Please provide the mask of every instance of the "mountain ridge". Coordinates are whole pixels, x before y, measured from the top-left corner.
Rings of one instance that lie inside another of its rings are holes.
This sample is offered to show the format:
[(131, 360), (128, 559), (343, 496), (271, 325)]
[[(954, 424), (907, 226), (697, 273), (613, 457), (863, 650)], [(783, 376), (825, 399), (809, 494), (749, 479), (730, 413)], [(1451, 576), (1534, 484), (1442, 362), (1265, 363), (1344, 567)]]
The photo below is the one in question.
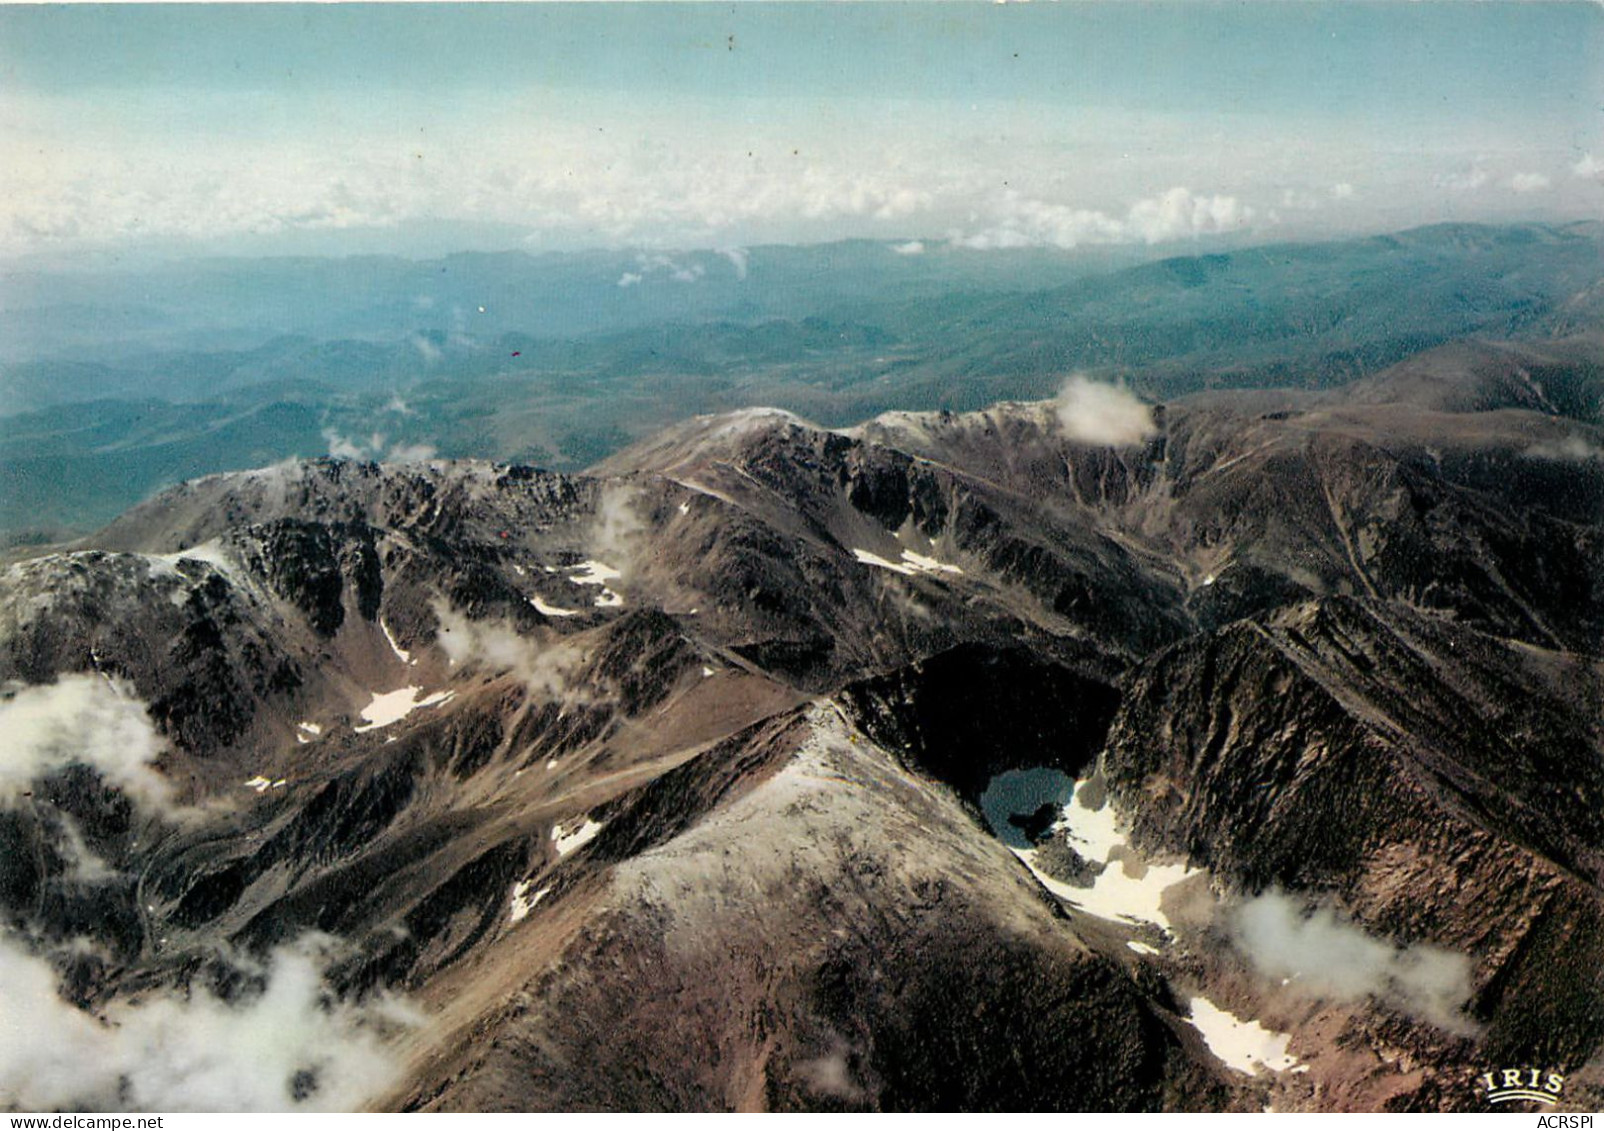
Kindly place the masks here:
[[(1473, 1079), (1490, 1058), (1543, 1058), (1571, 1076), (1566, 1103), (1587, 1105), (1603, 1082), (1596, 961), (1604, 952), (1604, 741), (1596, 709), (1604, 699), (1604, 467), (1595, 423), (1547, 411), (1495, 347), (1463, 412), (1409, 370), (1343, 392), (1212, 391), (1158, 405), (1138, 440), (1089, 443), (1074, 401), (1001, 404), (977, 413), (895, 413), (838, 431), (771, 409), (692, 419), (577, 476), (491, 462), (312, 460), (199, 479), (166, 491), (70, 549), (11, 564), (0, 582), (0, 711), (135, 711), (168, 794), (130, 792), (146, 775), (88, 744), (75, 760), (40, 738), (31, 793), (0, 804), (0, 905), (83, 1007), (111, 1017), (205, 985), (250, 1016), (249, 964), (318, 936), (334, 940), (319, 983), (349, 1010), (404, 996), (413, 1019), (386, 1038), (392, 1072), (366, 1102), (407, 1109), (745, 1108), (1476, 1109)], [(1287, 928), (1340, 934), (1350, 954), (1398, 956), (1339, 985), (1272, 975), (1285, 960), (1245, 926), (1284, 899), (1318, 913)], [(1018, 815), (1029, 850), (1002, 841), (982, 796), (1008, 773), (1058, 774), (1076, 800), (1049, 792)], [(1211, 1022), (1223, 1009), (1290, 1042), (1247, 1066)]]

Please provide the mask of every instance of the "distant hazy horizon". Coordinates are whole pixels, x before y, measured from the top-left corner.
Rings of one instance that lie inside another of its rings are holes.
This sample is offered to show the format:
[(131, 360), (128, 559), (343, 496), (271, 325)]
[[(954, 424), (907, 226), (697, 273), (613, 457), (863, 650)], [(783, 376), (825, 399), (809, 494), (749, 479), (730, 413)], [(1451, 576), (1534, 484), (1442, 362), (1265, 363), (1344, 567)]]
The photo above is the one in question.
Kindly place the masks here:
[(1604, 8), (1597, 4), (1192, 3), (1031, 6), (979, 4), (0, 6), (0, 256), (13, 259), (86, 253), (435, 255), (458, 249), (721, 248), (858, 238), (944, 241), (973, 248), (1183, 245), (1199, 237), (1253, 242), (1334, 237), (1448, 221), (1560, 221), (1604, 218)]

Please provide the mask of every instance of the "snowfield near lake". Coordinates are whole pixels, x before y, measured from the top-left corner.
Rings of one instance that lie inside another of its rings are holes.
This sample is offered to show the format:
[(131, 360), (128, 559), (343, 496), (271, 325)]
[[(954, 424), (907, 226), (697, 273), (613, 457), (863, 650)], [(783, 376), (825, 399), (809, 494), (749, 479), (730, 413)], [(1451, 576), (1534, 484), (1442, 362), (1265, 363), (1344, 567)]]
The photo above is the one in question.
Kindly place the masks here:
[(1107, 800), (1100, 808), (1089, 808), (1084, 801), (1085, 780), (1076, 781), (1073, 794), (1053, 829), (1066, 831), (1071, 844), (1085, 860), (1106, 865), (1089, 888), (1074, 887), (1048, 875), (1037, 867), (1037, 849), (1012, 849), (1049, 891), (1085, 912), (1115, 922), (1152, 924), (1168, 931), (1171, 926), (1161, 907), (1163, 893), (1199, 871), (1184, 864), (1157, 865), (1144, 862), (1118, 830), (1116, 812)]

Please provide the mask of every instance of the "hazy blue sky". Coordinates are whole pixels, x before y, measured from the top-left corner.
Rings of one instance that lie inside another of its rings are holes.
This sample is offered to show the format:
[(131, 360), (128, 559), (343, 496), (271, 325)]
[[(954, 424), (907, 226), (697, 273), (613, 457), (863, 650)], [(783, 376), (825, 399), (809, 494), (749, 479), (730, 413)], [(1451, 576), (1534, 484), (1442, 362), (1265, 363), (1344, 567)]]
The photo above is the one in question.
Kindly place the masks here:
[(733, 245), (860, 236), (961, 240), (972, 245), (1156, 243), (1222, 231), (1274, 238), (1454, 219), (1594, 217), (1604, 212), (1604, 7), (1598, 4), (1188, 3), (1158, 4), (763, 4), (0, 7), (0, 254), (142, 244), (208, 250), (440, 250), (448, 246)]

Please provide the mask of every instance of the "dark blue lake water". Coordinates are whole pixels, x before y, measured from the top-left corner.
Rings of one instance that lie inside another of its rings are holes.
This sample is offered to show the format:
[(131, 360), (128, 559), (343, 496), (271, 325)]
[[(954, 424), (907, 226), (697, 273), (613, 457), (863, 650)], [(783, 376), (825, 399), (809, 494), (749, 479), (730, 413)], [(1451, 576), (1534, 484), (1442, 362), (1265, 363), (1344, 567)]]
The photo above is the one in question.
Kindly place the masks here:
[(1061, 807), (1069, 801), (1073, 792), (1073, 779), (1060, 771), (1044, 767), (1005, 771), (993, 777), (979, 799), (983, 814), (994, 835), (1012, 848), (1030, 848), (1031, 841), (1020, 827), (1009, 821), (1010, 817), (1027, 817), (1035, 813), (1044, 805), (1050, 804)]

